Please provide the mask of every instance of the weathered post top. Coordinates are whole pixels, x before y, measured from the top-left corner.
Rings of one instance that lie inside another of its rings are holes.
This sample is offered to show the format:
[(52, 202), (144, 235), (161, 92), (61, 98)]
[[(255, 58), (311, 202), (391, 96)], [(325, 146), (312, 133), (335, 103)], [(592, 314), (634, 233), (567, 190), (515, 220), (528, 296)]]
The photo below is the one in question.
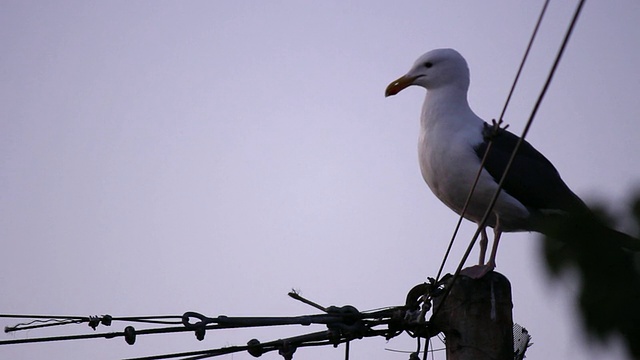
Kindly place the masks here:
[(461, 275), (454, 283), (450, 293), (442, 302), (443, 296), (434, 298), (434, 310), (442, 306), (431, 320), (432, 325), (446, 336), (447, 360), (513, 360), (513, 330), (511, 288), (510, 284), (507, 278), (496, 272), (491, 272), (479, 279), (474, 279)]

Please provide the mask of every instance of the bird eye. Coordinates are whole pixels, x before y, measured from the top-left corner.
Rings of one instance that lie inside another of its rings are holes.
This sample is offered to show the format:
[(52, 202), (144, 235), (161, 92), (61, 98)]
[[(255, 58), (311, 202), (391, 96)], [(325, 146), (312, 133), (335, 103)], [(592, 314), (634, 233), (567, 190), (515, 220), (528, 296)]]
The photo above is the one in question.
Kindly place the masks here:
[(428, 62), (423, 65), (427, 68), (430, 68), (434, 65), (430, 62)]

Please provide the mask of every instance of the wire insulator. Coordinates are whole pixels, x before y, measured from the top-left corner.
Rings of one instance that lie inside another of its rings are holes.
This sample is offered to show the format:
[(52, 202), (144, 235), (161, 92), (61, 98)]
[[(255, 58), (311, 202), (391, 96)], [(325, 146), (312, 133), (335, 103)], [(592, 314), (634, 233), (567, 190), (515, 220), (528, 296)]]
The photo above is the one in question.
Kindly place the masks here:
[(294, 354), (296, 350), (296, 346), (291, 346), (288, 342), (284, 342), (282, 346), (278, 351), (280, 355), (285, 359), (283, 360), (292, 360)]
[(255, 339), (251, 339), (247, 344), (247, 350), (249, 354), (255, 357), (260, 357), (264, 352), (264, 350), (259, 340)]
[(97, 316), (90, 316), (89, 319), (88, 326), (89, 326), (95, 331), (100, 322), (101, 319)]
[(102, 324), (106, 326), (110, 326), (112, 322), (113, 319), (111, 315), (105, 315), (102, 317), (101, 324)]
[(200, 327), (195, 330), (195, 335), (197, 339), (197, 340), (201, 341), (204, 339), (206, 332), (206, 330), (204, 326), (202, 327)]
[(124, 330), (124, 336), (126, 343), (133, 346), (136, 340), (136, 332), (134, 327), (132, 326), (127, 326)]

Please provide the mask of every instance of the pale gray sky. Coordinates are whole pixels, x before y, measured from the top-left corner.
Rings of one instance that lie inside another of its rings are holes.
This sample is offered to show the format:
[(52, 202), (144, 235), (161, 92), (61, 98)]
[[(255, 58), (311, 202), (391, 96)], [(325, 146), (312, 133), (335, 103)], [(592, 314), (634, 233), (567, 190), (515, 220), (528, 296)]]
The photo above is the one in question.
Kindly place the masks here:
[[(146, 315), (179, 314), (192, 309), (209, 315), (296, 315), (315, 311), (285, 297), (292, 286), (324, 305), (352, 304), (362, 310), (402, 303), (409, 288), (436, 273), (457, 217), (431, 194), (419, 174), (416, 149), (418, 120), (424, 89), (412, 88), (393, 98), (384, 99), (385, 85), (404, 73), (420, 54), (437, 47), (454, 47), (468, 59), (472, 76), (470, 104), (487, 121), (498, 116), (543, 2), (331, 1), (137, 1), (4, 1), (0, 3), (0, 164), (1, 313)], [(600, 200), (622, 207), (640, 180), (640, 103), (637, 95), (640, 90), (640, 1), (589, 1), (531, 131), (529, 140), (554, 162), (568, 184), (587, 201)], [(599, 348), (584, 339), (575, 315), (571, 278), (552, 284), (542, 265), (539, 240), (535, 234), (506, 234), (498, 255), (498, 269), (513, 282), (514, 319), (531, 331), (535, 344), (528, 352), (528, 359), (624, 359), (619, 347)], [(254, 337), (265, 341), (316, 329), (296, 328), (211, 333), (200, 343), (190, 334), (144, 336), (132, 347), (117, 339), (0, 347), (0, 358), (77, 358), (110, 359), (242, 344)], [(554, 2), (550, 7), (506, 119), (516, 133), (522, 129), (543, 83), (575, 6), (574, 2)], [(363, 340), (352, 345), (352, 359), (406, 359), (407, 355), (387, 352), (384, 347), (412, 350), (415, 342), (405, 335), (386, 344), (383, 339)], [(475, 227), (466, 221), (446, 271), (453, 271)], [(297, 359), (341, 358), (341, 349), (299, 349)], [(47, 336), (60, 333), (44, 329), (3, 338)], [(87, 334), (91, 329), (80, 324), (71, 330)], [(117, 324), (101, 331), (120, 331), (124, 325)], [(234, 359), (251, 359), (251, 355), (240, 353)], [(17, 322), (1, 320), (2, 327)]]

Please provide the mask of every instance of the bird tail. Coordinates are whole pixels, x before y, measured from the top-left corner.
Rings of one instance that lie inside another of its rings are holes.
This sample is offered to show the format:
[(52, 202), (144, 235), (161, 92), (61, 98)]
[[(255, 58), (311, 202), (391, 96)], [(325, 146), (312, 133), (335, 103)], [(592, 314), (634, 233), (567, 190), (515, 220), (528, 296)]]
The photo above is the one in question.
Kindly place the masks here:
[(640, 239), (634, 237), (614, 229), (607, 225), (594, 214), (584, 212), (580, 214), (548, 216), (538, 223), (538, 230), (548, 237), (565, 242), (578, 244), (586, 242), (588, 240), (595, 240), (602, 245), (608, 245), (636, 252), (640, 252)]

